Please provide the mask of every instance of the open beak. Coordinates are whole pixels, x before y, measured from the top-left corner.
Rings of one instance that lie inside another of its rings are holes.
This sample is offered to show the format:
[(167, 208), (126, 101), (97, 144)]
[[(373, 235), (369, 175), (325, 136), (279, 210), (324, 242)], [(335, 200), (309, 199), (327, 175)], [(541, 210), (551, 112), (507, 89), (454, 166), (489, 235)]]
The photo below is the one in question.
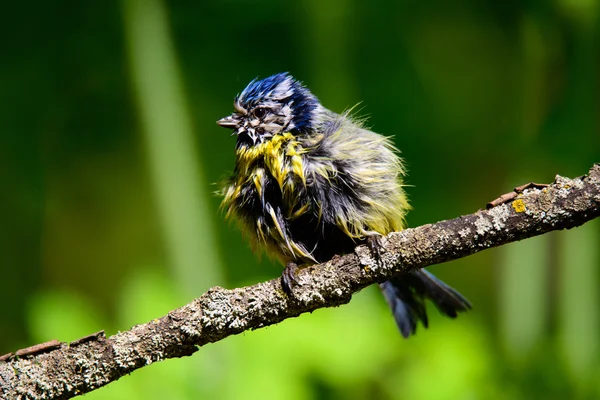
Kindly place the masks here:
[(239, 121), (231, 115), (217, 121), (216, 123), (220, 126), (226, 128), (234, 129), (238, 127)]

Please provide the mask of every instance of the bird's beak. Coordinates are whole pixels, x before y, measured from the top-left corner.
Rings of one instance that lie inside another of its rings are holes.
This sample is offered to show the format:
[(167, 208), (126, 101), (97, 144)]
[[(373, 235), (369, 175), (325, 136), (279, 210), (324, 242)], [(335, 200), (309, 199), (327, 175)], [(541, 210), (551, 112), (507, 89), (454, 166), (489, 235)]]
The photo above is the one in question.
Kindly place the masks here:
[(216, 122), (219, 126), (232, 129), (237, 128), (239, 121), (232, 115), (226, 117), (221, 119)]

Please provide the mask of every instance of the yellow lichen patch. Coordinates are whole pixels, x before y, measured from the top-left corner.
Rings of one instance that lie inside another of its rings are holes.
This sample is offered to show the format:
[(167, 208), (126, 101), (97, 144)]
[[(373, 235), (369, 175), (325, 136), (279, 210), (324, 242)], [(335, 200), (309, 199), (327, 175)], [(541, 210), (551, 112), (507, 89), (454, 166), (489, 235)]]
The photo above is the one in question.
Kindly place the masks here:
[(526, 207), (522, 199), (518, 199), (514, 201), (513, 200), (512, 206), (516, 213), (521, 213), (526, 211)]

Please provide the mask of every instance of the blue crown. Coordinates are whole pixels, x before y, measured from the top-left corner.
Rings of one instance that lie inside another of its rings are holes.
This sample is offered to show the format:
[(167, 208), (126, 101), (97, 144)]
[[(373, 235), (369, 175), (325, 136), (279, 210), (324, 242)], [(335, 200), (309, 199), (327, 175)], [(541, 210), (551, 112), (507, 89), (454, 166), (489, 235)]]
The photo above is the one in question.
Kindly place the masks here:
[(242, 105), (247, 105), (252, 106), (270, 97), (275, 89), (286, 82), (292, 84), (300, 84), (288, 73), (285, 72), (276, 74), (264, 79), (260, 80), (255, 79), (248, 84), (248, 85), (237, 98)]
[(264, 103), (266, 105), (276, 103), (283, 105), (289, 105), (292, 111), (294, 125), (295, 127), (294, 131), (304, 133), (312, 128), (312, 122), (313, 112), (319, 104), (318, 99), (300, 82), (294, 79), (289, 73), (285, 72), (276, 74), (261, 80), (254, 80), (236, 97), (236, 101), (243, 107), (247, 109), (256, 107)]

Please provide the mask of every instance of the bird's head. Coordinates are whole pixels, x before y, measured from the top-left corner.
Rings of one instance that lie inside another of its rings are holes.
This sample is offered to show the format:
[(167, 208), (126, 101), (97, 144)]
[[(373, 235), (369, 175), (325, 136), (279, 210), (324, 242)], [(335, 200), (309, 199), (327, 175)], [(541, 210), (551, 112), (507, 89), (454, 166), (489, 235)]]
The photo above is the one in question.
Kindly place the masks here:
[(216, 121), (220, 126), (233, 129), (233, 134), (238, 134), (238, 145), (252, 146), (266, 141), (278, 134), (284, 132), (290, 132), (294, 134), (303, 134), (309, 132), (314, 126), (316, 115), (321, 106), (318, 100), (309, 90), (287, 73), (280, 73), (261, 80), (254, 80), (235, 98), (234, 103), (235, 112), (231, 115)]

